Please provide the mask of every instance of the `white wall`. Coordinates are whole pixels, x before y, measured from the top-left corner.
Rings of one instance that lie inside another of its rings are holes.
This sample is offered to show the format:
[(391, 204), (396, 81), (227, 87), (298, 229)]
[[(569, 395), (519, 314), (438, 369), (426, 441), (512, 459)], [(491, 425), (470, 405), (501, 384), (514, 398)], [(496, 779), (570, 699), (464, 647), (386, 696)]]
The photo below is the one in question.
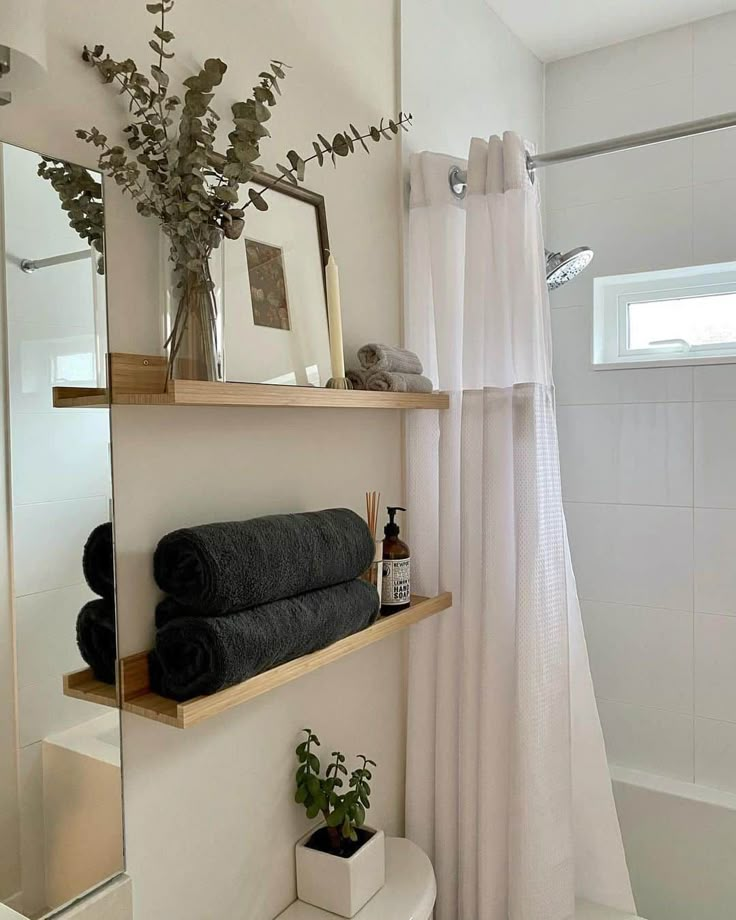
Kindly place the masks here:
[(541, 143), (543, 122), (543, 65), (501, 21), (484, 0), (402, 0), (402, 106), (415, 116), (413, 131), (404, 138), (407, 152), (431, 151), (466, 158), (471, 139), (512, 130), (537, 144)]
[[(593, 277), (736, 259), (736, 133), (728, 132), (546, 169), (547, 247), (565, 250), (588, 243), (597, 253), (589, 271), (551, 296), (563, 486), (568, 524), (594, 679), (611, 762), (736, 791), (736, 587), (733, 560), (736, 549), (736, 479), (732, 470), (736, 436), (736, 367), (729, 366), (593, 371), (589, 368)], [(556, 62), (547, 68), (546, 145), (550, 150), (728, 111), (733, 108), (735, 13)]]

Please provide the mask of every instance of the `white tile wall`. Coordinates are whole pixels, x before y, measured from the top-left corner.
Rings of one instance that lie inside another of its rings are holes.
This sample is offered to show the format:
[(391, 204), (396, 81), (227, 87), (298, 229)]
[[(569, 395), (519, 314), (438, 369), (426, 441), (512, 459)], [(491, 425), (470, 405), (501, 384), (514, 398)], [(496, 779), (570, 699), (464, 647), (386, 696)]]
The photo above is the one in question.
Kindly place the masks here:
[(109, 519), (109, 502), (105, 496), (92, 498), (22, 505), (14, 508), (14, 562), (16, 595), (20, 596), (78, 584), (83, 581), (81, 562), (84, 544), (92, 529), (100, 523)]
[[(591, 269), (552, 295), (552, 329), (563, 489), (571, 544), (594, 680), (611, 761), (736, 792), (736, 365), (593, 371), (591, 367), (593, 280), (598, 275), (736, 260), (736, 130), (543, 170), (547, 248), (563, 250), (587, 243), (596, 251)], [(547, 65), (546, 149), (554, 149), (734, 109), (736, 12)]]
[(624, 92), (689, 76), (692, 71), (693, 50), (692, 35), (689, 27), (683, 27), (642, 37), (555, 62), (547, 67), (546, 101), (548, 117), (562, 107), (608, 95), (617, 87)]
[(554, 356), (554, 369), (557, 403), (561, 406), (605, 403), (672, 402), (689, 402), (692, 398), (692, 368), (686, 367), (647, 369), (624, 369), (612, 371), (593, 370), (591, 366), (592, 340), (592, 304), (552, 310), (552, 329)]
[(12, 433), (14, 501), (16, 505), (40, 502), (59, 501), (97, 495), (106, 496), (110, 494), (109, 443), (109, 416), (107, 410), (86, 409), (77, 411), (69, 410), (38, 413), (18, 413), (13, 416)]
[(85, 667), (76, 645), (76, 619), (81, 607), (94, 596), (85, 583), (55, 590), (18, 597), (15, 602), (17, 661), (17, 683), (19, 688), (24, 688), (43, 680), (50, 674), (59, 674)]
[(65, 696), (62, 691), (62, 671), (57, 667), (50, 675), (19, 688), (18, 695), (19, 721), (19, 741), (21, 747), (34, 744), (51, 734), (75, 726), (109, 712), (105, 707), (100, 706)]
[(692, 405), (685, 403), (640, 403), (636, 404), (585, 406), (561, 406), (558, 411), (558, 423), (563, 491), (566, 501), (689, 506), (693, 499), (693, 462)]
[[(693, 193), (690, 187), (649, 193), (549, 211), (547, 218), (547, 249), (564, 251), (584, 244), (593, 248), (596, 256), (591, 269), (554, 293), (551, 298), (552, 309), (592, 303), (593, 277), (607, 275), (692, 265), (693, 219)], [(708, 199), (699, 209), (704, 221), (715, 208), (715, 201)], [(725, 225), (727, 214), (725, 210), (718, 216), (719, 224)], [(709, 230), (704, 222), (701, 233), (705, 242)], [(734, 232), (729, 228), (723, 232), (728, 239), (732, 238)]]
[(710, 365), (694, 368), (694, 400), (699, 401), (717, 401), (724, 400), (728, 401), (736, 399), (736, 364), (727, 364), (723, 365)]
[(693, 264), (702, 264), (733, 261), (736, 257), (736, 225), (733, 219), (733, 214), (736, 207), (736, 179), (725, 179), (717, 182), (709, 182), (694, 186), (692, 191), (693, 199), (693, 223), (692, 227), (693, 247)]
[[(557, 166), (543, 178), (547, 204), (550, 209), (568, 208), (572, 206), (649, 194), (656, 191), (686, 187), (690, 184), (693, 158), (692, 140), (684, 139), (672, 143), (664, 159), (656, 147), (642, 148)], [(690, 120), (693, 106), (691, 80), (682, 78), (676, 84), (662, 83), (624, 93), (615, 90), (603, 97), (559, 110), (547, 129), (546, 146), (552, 150), (641, 131), (657, 126)], [(657, 112), (656, 126), (652, 122), (652, 112)]]
[(736, 615), (736, 532), (736, 510), (695, 509), (695, 593), (694, 597), (695, 609), (700, 612), (728, 614)]
[(581, 605), (593, 679), (598, 698), (691, 714), (693, 710), (693, 613), (583, 601)]
[(692, 608), (692, 511), (688, 509), (633, 505), (566, 503), (565, 509), (580, 599), (629, 605), (665, 608), (682, 611)]
[(630, 704), (604, 700), (598, 700), (598, 707), (604, 734), (609, 763), (684, 780), (692, 780), (693, 766), (693, 716)]
[(701, 508), (727, 508), (736, 509), (736, 445), (736, 402), (697, 402), (694, 407), (695, 443), (695, 504)]
[(736, 660), (736, 617), (697, 613), (695, 617), (695, 711), (697, 715), (736, 723), (736, 683), (734, 672)]
[[(693, 162), (694, 180), (695, 184), (736, 177), (736, 135), (732, 130), (702, 135), (693, 139)], [(716, 65), (696, 70), (694, 77), (693, 118), (700, 118), (732, 111), (734, 102), (732, 88), (736, 80), (736, 62), (720, 67)]]
[(701, 718), (695, 718), (695, 783), (722, 789), (736, 794), (736, 723)]

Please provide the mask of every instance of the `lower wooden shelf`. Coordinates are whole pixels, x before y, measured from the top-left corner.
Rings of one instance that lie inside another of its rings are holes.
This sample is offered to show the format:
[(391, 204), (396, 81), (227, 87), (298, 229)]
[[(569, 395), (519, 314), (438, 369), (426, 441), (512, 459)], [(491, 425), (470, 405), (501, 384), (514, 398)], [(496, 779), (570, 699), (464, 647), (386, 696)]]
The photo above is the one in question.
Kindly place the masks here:
[(366, 629), (345, 638), (321, 650), (286, 663), (212, 695), (198, 697), (181, 704), (150, 691), (147, 652), (123, 658), (120, 663), (123, 709), (136, 715), (181, 729), (188, 728), (283, 685), (451, 607), (452, 595), (447, 592), (434, 597), (413, 597), (411, 606), (403, 611), (381, 619)]
[(88, 668), (63, 675), (63, 692), (66, 696), (114, 708), (119, 708), (116, 686), (102, 682), (96, 679), (91, 669)]

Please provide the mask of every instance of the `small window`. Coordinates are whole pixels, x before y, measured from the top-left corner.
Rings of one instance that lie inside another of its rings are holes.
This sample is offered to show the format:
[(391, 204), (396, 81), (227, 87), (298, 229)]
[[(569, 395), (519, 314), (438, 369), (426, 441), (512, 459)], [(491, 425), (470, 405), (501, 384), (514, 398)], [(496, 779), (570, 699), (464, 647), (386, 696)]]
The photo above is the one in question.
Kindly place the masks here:
[(736, 360), (736, 262), (628, 275), (596, 278), (594, 284), (594, 365), (606, 365), (716, 362), (720, 360)]

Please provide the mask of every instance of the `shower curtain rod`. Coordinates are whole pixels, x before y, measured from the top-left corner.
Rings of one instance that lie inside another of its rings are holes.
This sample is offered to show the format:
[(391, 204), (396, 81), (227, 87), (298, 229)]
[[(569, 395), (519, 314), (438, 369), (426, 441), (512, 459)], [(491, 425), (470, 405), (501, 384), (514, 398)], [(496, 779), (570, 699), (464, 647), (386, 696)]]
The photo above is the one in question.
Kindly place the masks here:
[[(536, 168), (622, 151), (730, 128), (736, 127), (736, 111), (719, 115), (611, 139), (568, 148), (544, 154), (531, 155), (527, 156), (527, 168), (533, 180)], [(467, 187), (467, 171), (460, 169), (457, 165), (450, 168), (448, 179), (452, 193), (459, 198), (464, 197)]]
[(52, 257), (35, 260), (27, 259), (23, 259), (20, 264), (22, 271), (29, 274), (41, 269), (48, 267), (78, 261), (92, 256), (92, 249), (87, 249)]

